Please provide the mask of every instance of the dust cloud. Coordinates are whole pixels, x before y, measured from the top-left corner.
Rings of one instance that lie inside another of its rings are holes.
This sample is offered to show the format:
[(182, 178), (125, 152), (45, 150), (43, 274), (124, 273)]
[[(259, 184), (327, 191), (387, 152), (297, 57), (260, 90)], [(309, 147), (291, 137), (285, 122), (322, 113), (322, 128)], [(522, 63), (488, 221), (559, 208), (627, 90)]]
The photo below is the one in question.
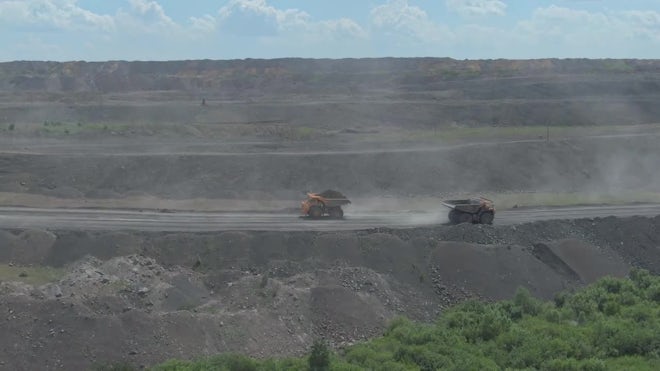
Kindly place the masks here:
[[(14, 123), (22, 129), (10, 135), (25, 140), (8, 146), (13, 150), (27, 148), (25, 156), (6, 155), (7, 169), (0, 183), (0, 192), (32, 194), (67, 199), (139, 199), (142, 204), (159, 200), (234, 199), (254, 204), (262, 202), (266, 210), (287, 202), (296, 208), (304, 190), (338, 189), (356, 199), (395, 198), (407, 200), (389, 209), (436, 212), (437, 206), (418, 207), (416, 197), (441, 199), (451, 195), (490, 195), (572, 193), (591, 201), (633, 192), (659, 192), (660, 177), (655, 169), (660, 157), (655, 136), (636, 136), (653, 130), (648, 124), (660, 122), (660, 109), (657, 104), (658, 65), (654, 62), (622, 61), (629, 68), (644, 74), (613, 74), (605, 61), (457, 61), (449, 59), (418, 59), (193, 61), (142, 64), (126, 62), (76, 64), (78, 73), (71, 84), (54, 83), (63, 70), (63, 63), (0, 64), (4, 76), (18, 76), (28, 70), (33, 78), (10, 88), (6, 83), (0, 91), (8, 100), (0, 110), (1, 124)], [(513, 133), (548, 126), (552, 133), (549, 143), (526, 134), (500, 143), (500, 138), (470, 138), (471, 129), (488, 128)], [(563, 137), (563, 127), (582, 127), (580, 137), (619, 132), (603, 125), (627, 125), (620, 135), (594, 138)], [(72, 127), (70, 133), (44, 126), (45, 122), (61, 122)], [(441, 135), (451, 128), (468, 133), (454, 141)], [(240, 76), (251, 69), (264, 75), (248, 83)], [(366, 213), (378, 207), (381, 201), (364, 205)], [(500, 79), (502, 70), (517, 78)], [(456, 70), (456, 75), (429, 72)], [(66, 159), (48, 154), (66, 152)], [(103, 74), (109, 69), (116, 71), (116, 77)], [(164, 73), (170, 82), (164, 85)], [(78, 130), (93, 127), (101, 130)]]

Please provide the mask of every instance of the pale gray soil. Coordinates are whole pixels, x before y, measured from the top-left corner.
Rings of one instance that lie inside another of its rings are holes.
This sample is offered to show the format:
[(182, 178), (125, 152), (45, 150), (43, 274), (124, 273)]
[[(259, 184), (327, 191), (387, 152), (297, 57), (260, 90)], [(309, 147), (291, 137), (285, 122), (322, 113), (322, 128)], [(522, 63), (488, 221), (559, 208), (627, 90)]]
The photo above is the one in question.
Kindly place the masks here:
[(563, 192), (589, 191), (610, 193), (625, 190), (660, 191), (660, 174), (657, 170), (660, 154), (657, 135), (648, 135), (643, 137), (584, 139), (532, 143), (520, 142), (403, 151), (311, 153), (256, 153), (248, 155), (196, 154), (124, 155), (120, 152), (110, 156), (104, 153), (58, 154), (0, 154), (0, 168), (4, 169), (0, 182), (0, 192), (35, 194), (74, 199), (87, 198), (111, 199), (133, 196), (155, 196), (174, 199), (209, 198), (262, 199), (299, 199), (303, 190), (339, 189), (351, 198), (391, 195), (406, 196), (438, 196), (458, 192), (464, 193), (538, 191)]

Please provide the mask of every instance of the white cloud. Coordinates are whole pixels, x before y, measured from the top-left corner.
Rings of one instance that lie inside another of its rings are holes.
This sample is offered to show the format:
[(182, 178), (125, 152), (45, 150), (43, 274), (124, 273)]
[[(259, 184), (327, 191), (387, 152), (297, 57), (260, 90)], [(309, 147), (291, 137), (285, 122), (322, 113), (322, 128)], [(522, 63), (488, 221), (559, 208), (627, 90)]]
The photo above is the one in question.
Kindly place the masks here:
[(605, 36), (611, 41), (610, 37), (618, 38), (627, 32), (626, 25), (618, 15), (599, 12), (591, 12), (552, 5), (548, 7), (536, 9), (530, 19), (519, 23), (519, 31), (532, 37), (552, 37), (556, 40), (562, 40), (568, 42), (579, 42), (584, 39), (595, 41), (604, 41)]
[(122, 32), (137, 29), (144, 32), (162, 33), (164, 31), (179, 31), (179, 25), (166, 14), (163, 8), (157, 1), (149, 0), (128, 0), (128, 9), (120, 8), (115, 15), (98, 14), (80, 7), (77, 0), (2, 0), (0, 4), (0, 22), (4, 25), (11, 25), (26, 31), (54, 30), (71, 31), (77, 31)]
[(530, 44), (551, 46), (544, 52), (553, 53), (557, 56), (582, 57), (631, 57), (632, 52), (637, 55), (646, 55), (650, 52), (649, 47), (660, 47), (660, 13), (653, 11), (619, 11), (593, 12), (552, 5), (548, 7), (536, 9), (530, 19), (520, 22), (515, 31), (524, 35)]
[(212, 16), (207, 14), (201, 17), (190, 17), (189, 20), (193, 31), (198, 31), (202, 33), (208, 33), (212, 32), (216, 30), (216, 19)]
[(231, 0), (228, 4), (220, 9), (219, 13), (221, 22), (229, 26), (230, 31), (235, 32), (252, 34), (257, 33), (262, 33), (266, 35), (272, 35), (280, 31), (302, 27), (304, 27), (311, 22), (311, 16), (306, 12), (295, 9), (291, 9), (281, 10), (267, 4), (266, 0)]
[(368, 35), (361, 26), (352, 20), (345, 18), (331, 20), (315, 21), (307, 12), (296, 9), (280, 9), (268, 4), (266, 0), (232, 0), (219, 10), (218, 22), (221, 30), (237, 35), (245, 36), (270, 37), (277, 37), (285, 34), (297, 38), (309, 38), (316, 39), (320, 37), (341, 38), (363, 38)]
[(166, 13), (161, 5), (157, 1), (151, 0), (129, 0), (130, 9), (121, 9), (117, 12), (116, 21), (123, 28), (131, 30), (138, 30), (141, 32), (155, 34), (179, 34), (185, 31), (181, 26), (172, 20)]
[(367, 32), (356, 22), (347, 18), (340, 18), (340, 19), (324, 21), (319, 22), (315, 27), (318, 33), (329, 38), (337, 40), (360, 39), (367, 39), (369, 36)]
[(78, 6), (76, 0), (25, 0), (21, 1), (4, 1), (0, 2), (0, 22), (6, 25), (10, 24), (38, 29), (51, 28), (67, 30), (95, 30), (108, 31), (115, 28), (115, 24), (114, 20), (111, 16), (95, 14)]
[(447, 8), (463, 16), (505, 15), (507, 4), (500, 0), (446, 0), (446, 4)]
[(623, 20), (630, 25), (633, 37), (638, 36), (660, 42), (660, 12), (656, 11), (627, 11), (622, 13)]
[(632, 21), (637, 22), (644, 26), (655, 28), (660, 28), (660, 12), (656, 11), (627, 11), (622, 14)]
[(386, 3), (372, 9), (370, 16), (371, 22), (375, 27), (377, 32), (383, 31), (396, 33), (413, 38), (419, 41), (427, 42), (447, 41), (453, 37), (447, 28), (430, 20), (427, 13), (422, 9), (418, 7), (409, 5), (408, 0), (391, 0)]

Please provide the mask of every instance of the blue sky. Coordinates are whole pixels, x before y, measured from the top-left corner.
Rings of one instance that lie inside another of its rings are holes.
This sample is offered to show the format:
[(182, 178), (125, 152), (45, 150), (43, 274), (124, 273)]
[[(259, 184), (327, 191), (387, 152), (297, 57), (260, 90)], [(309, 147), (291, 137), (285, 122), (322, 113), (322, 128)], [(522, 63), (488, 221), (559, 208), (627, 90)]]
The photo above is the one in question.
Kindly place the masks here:
[(420, 57), (424, 56), (478, 59), (503, 58), (660, 58), (660, 0), (351, 0), (316, 1), (311, 0), (0, 0), (0, 61), (23, 60), (157, 60), (303, 57), (324, 58), (368, 57)]

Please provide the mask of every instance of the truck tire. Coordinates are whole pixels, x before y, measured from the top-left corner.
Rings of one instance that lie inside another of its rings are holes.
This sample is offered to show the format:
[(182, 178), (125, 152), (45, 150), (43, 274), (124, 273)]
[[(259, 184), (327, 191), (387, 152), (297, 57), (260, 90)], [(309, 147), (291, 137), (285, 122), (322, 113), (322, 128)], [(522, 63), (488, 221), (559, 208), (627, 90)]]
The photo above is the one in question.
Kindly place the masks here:
[(309, 207), (308, 215), (310, 218), (317, 219), (321, 218), (323, 214), (323, 211), (321, 207), (316, 205)]
[(449, 212), (448, 217), (451, 224), (458, 224), (459, 222), (459, 213), (457, 210), (453, 209)]
[(458, 216), (458, 223), (472, 223), (473, 221), (473, 215), (469, 213), (464, 212), (460, 212)]
[(331, 218), (335, 219), (339, 219), (343, 218), (344, 213), (341, 207), (333, 207), (328, 209), (328, 213)]
[(485, 213), (481, 213), (479, 220), (481, 224), (492, 224), (494, 219), (494, 214), (491, 212), (483, 212)]

